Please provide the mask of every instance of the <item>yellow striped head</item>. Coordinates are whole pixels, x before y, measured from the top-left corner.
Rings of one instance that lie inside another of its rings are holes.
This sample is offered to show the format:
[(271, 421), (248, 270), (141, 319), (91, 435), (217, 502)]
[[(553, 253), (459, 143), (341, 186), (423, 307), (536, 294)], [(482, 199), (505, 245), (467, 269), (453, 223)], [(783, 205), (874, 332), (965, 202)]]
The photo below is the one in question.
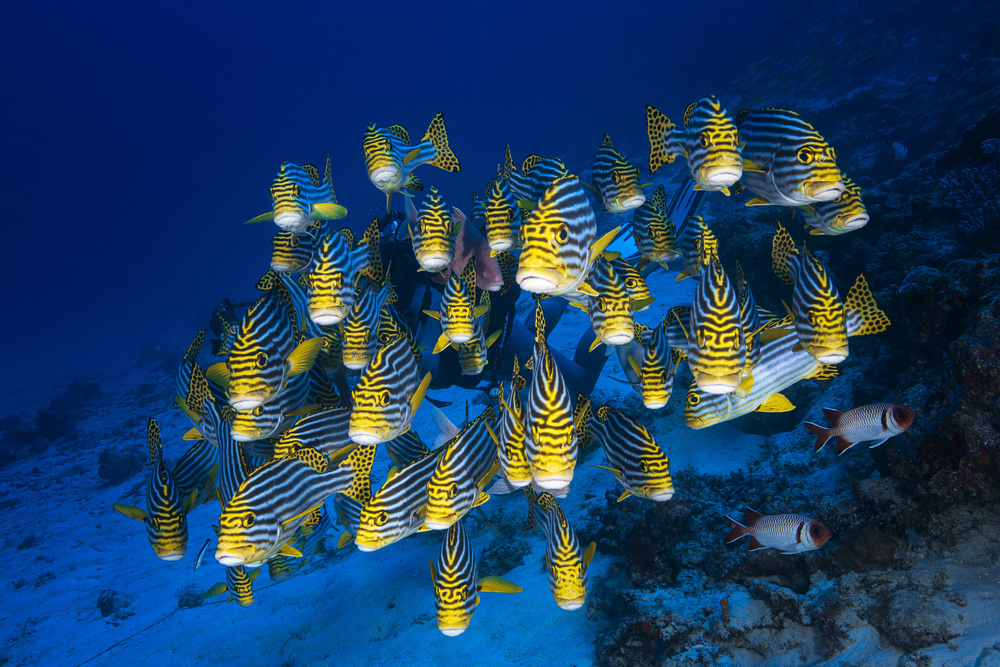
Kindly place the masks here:
[(721, 190), (735, 184), (742, 176), (743, 159), (740, 153), (737, 126), (720, 101), (715, 96), (707, 96), (689, 106), (685, 114), (685, 145), (688, 155), (688, 162), (693, 180), (706, 190)]
[[(401, 188), (402, 180), (405, 175), (402, 160), (408, 148), (409, 140), (407, 135), (401, 134), (397, 129), (395, 133), (391, 129), (400, 128), (404, 134), (406, 130), (397, 125), (390, 128), (381, 128), (370, 122), (365, 131), (363, 142), (363, 148), (366, 171), (371, 182), (382, 191), (396, 192)], [(406, 141), (402, 141), (405, 135)]]
[(420, 208), (416, 225), (410, 229), (414, 253), (420, 266), (429, 273), (437, 273), (448, 267), (454, 258), (455, 244), (455, 231), (450, 209), (436, 188), (431, 187)]
[(446, 534), (437, 562), (437, 566), (431, 565), (438, 629), (447, 636), (457, 636), (467, 629), (478, 601), (478, 593), (476, 579), (476, 564), (473, 548), (461, 521), (451, 525)]
[(845, 309), (837, 289), (822, 263), (803, 245), (792, 299), (792, 310), (795, 321), (795, 327), (801, 346), (820, 362), (831, 364), (841, 363), (848, 355), (848, 344)]
[(410, 402), (419, 384), (418, 367), (406, 337), (400, 336), (377, 351), (363, 372), (352, 394), (353, 410), (351, 414), (348, 434), (351, 439), (363, 445), (375, 444), (389, 440), (406, 430), (412, 418)]
[(688, 363), (699, 387), (707, 392), (720, 394), (732, 392), (739, 384), (746, 361), (746, 349), (738, 296), (734, 287), (727, 277), (717, 254), (713, 252), (708, 258), (708, 262), (703, 267), (690, 315), (689, 327)]
[(589, 275), (589, 282), (598, 295), (586, 297), (588, 301), (588, 310), (592, 328), (596, 336), (604, 343), (611, 346), (627, 344), (633, 340), (634, 330), (630, 295), (624, 283), (609, 263), (598, 256)]

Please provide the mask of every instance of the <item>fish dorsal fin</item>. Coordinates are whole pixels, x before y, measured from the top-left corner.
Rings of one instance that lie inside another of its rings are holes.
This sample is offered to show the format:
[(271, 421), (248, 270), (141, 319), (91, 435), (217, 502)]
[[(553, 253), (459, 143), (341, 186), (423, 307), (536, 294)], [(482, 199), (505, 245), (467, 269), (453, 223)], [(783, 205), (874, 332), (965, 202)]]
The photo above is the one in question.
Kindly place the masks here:
[(890, 325), (890, 321), (886, 314), (878, 307), (864, 274), (859, 274), (847, 295), (844, 306), (847, 314), (848, 328), (848, 335), (865, 335), (884, 332)]
[(693, 102), (689, 104), (684, 113), (683, 122), (686, 130), (690, 125), (691, 118), (692, 118), (696, 107), (698, 102)]
[(545, 159), (540, 156), (541, 155), (534, 154), (529, 155), (523, 160), (521, 168), (521, 174), (526, 175), (533, 167)]
[(795, 272), (798, 264), (797, 259), (798, 251), (791, 236), (779, 221), (776, 225), (776, 231), (772, 241), (772, 268), (776, 276), (787, 284), (793, 284)]
[(322, 473), (326, 472), (328, 467), (328, 458), (316, 449), (311, 447), (304, 447), (299, 449), (288, 458), (295, 458), (301, 461), (317, 472)]
[(314, 165), (310, 164), (306, 164), (301, 167), (308, 175), (312, 181), (314, 185), (318, 187), (322, 181), (318, 168)]
[(822, 410), (829, 423), (831, 428), (835, 428), (839, 426), (840, 420), (845, 412), (829, 408), (822, 408)]
[(742, 124), (753, 112), (752, 110), (746, 108), (742, 108), (736, 115), (733, 119), (738, 129)]
[(504, 180), (509, 179), (510, 173), (512, 173), (515, 169), (509, 145), (509, 143), (505, 143), (505, 155), (503, 169), (503, 176)]
[(154, 418), (149, 418), (147, 425), (147, 443), (150, 462), (151, 466), (155, 466), (162, 456), (162, 447), (159, 426)]
[(384, 128), (388, 133), (399, 139), (402, 144), (406, 146), (410, 146), (410, 139), (409, 134), (405, 127), (399, 124), (394, 124)]
[(609, 147), (609, 148), (613, 147), (611, 139), (608, 132), (606, 133), (600, 146), (601, 147)]
[(661, 214), (666, 215), (668, 204), (664, 186), (659, 184), (651, 199), (651, 203), (659, 210)]
[(745, 511), (747, 516), (746, 519), (746, 527), (752, 528), (764, 515), (761, 513), (746, 506)]
[(421, 142), (430, 142), (434, 149), (436, 155), (428, 164), (449, 172), (455, 172), (460, 171), (460, 163), (450, 147), (442, 112), (438, 112), (433, 118)]

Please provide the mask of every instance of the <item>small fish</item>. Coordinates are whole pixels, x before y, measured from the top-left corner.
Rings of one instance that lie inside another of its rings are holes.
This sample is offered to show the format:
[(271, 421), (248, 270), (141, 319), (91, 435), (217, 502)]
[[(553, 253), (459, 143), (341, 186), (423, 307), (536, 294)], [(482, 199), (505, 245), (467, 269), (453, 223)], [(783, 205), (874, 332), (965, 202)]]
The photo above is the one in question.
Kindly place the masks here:
[(665, 325), (661, 322), (651, 333), (647, 341), (640, 361), (633, 356), (628, 356), (628, 363), (639, 380), (643, 403), (646, 408), (656, 410), (665, 406), (672, 393), (674, 371), (677, 363), (672, 356)]
[(893, 139), (891, 135), (885, 141), (888, 151), (895, 161), (901, 161), (906, 158), (908, 151), (907, 147), (900, 142)]
[(442, 293), (439, 311), (427, 310), (422, 312), (440, 321), (442, 333), (433, 351), (436, 355), (452, 344), (468, 343), (473, 337), (473, 321), (488, 311), (488, 306), (476, 305), (476, 264), (474, 260), (467, 263), (462, 275), (452, 273)]
[(186, 511), (176, 484), (164, 459), (158, 423), (150, 417), (147, 427), (147, 440), (151, 469), (147, 484), (145, 511), (137, 507), (115, 503), (114, 508), (126, 516), (144, 522), (151, 547), (158, 558), (168, 561), (180, 560), (185, 555), (188, 532), (186, 517)]
[(330, 326), (338, 324), (347, 316), (355, 302), (355, 283), (360, 273), (369, 267), (371, 252), (369, 243), (374, 242), (378, 248), (377, 221), (373, 221), (377, 232), (373, 240), (366, 234), (367, 244), (361, 244), (352, 252), (349, 241), (341, 232), (329, 231), (316, 240), (315, 256), (306, 278), (307, 309), (310, 320), (320, 326)]
[[(530, 155), (523, 161), (520, 173), (512, 169), (507, 177), (511, 189), (519, 201), (519, 206), (523, 201), (527, 208), (532, 208), (532, 204), (539, 201), (545, 192), (557, 179), (570, 175), (563, 160), (554, 157), (546, 158), (536, 155)], [(512, 163), (508, 144), (506, 160)]]
[(463, 375), (480, 375), (488, 364), (488, 350), (500, 337), (502, 330), (498, 329), (487, 337), (485, 332), (489, 325), (489, 312), (490, 302), (488, 293), (484, 292), (480, 306), (486, 309), (484, 313), (473, 320), (473, 334), (471, 339), (467, 342), (454, 345)]
[(556, 296), (579, 292), (596, 297), (596, 291), (584, 282), (594, 261), (615, 236), (619, 228), (614, 229), (599, 240), (596, 239), (596, 218), (579, 180), (576, 176), (566, 176), (556, 180), (545, 192), (538, 205), (520, 227), (522, 246), (516, 277), (517, 283), (526, 291)]
[(442, 112), (434, 116), (421, 142), (411, 147), (408, 131), (402, 125), (391, 125), (383, 129), (371, 123), (366, 127), (363, 143), (366, 171), (370, 181), (387, 196), (387, 213), (390, 212), (391, 195), (402, 190), (419, 191), (423, 189), (423, 185), (412, 173), (419, 165), (428, 164), (449, 172), (460, 172), (460, 164), (449, 144)]
[[(578, 609), (585, 604), (588, 586), (588, 576), (587, 569), (596, 549), (596, 542), (592, 542), (584, 552), (575, 533), (555, 499), (549, 493), (542, 493), (532, 505), (535, 521), (541, 526), (546, 538), (545, 561), (552, 595), (560, 608), (569, 611)], [(534, 500), (534, 492), (525, 487), (530, 500)]]
[(500, 577), (493, 576), (477, 579), (477, 564), (472, 545), (460, 520), (449, 528), (442, 545), (436, 567), (433, 560), (430, 565), (435, 597), (436, 616), (439, 630), (446, 636), (458, 636), (468, 628), (473, 613), (479, 602), (479, 592), (517, 593), (524, 589)]
[(394, 293), (388, 284), (380, 288), (370, 287), (358, 297), (341, 326), (341, 358), (345, 367), (352, 370), (364, 369), (369, 363), (377, 349), (378, 343), (377, 335), (380, 313), (384, 305), (394, 300)]
[(668, 263), (681, 256), (674, 224), (666, 215), (668, 205), (664, 187), (661, 183), (657, 188), (652, 197), (634, 211), (632, 222), (632, 232), (636, 246), (648, 260), (666, 267)]
[(254, 580), (259, 576), (260, 570), (256, 568), (250, 573), (241, 565), (226, 568), (226, 581), (217, 583), (207, 590), (203, 596), (207, 598), (227, 592), (231, 593), (227, 602), (235, 601), (239, 605), (244, 607), (251, 606), (254, 602), (252, 585)]
[(631, 310), (636, 313), (645, 311), (655, 301), (640, 271), (628, 261), (623, 258), (617, 258), (609, 262), (614, 271), (625, 285), (631, 304)]
[(502, 471), (511, 488), (521, 488), (531, 483), (532, 471), (525, 452), (526, 429), (524, 419), (524, 409), (519, 393), (526, 385), (525, 379), (519, 374), (518, 361), (515, 354), (512, 376), (508, 391), (504, 393), (502, 387), (499, 399), (501, 408), (500, 421), (497, 433), (498, 440), (497, 449)]
[(680, 130), (673, 122), (652, 106), (647, 106), (647, 134), (651, 148), (649, 161), (650, 173), (654, 173), (661, 165), (671, 163), (680, 155), (685, 156), (696, 190), (717, 191), (729, 196), (729, 189), (743, 176), (743, 159), (740, 151), (737, 126), (723, 105), (715, 96), (709, 95), (689, 105), (684, 113), (684, 129)]
[(279, 272), (296, 273), (306, 270), (312, 262), (316, 245), (316, 237), (322, 227), (322, 221), (313, 221), (306, 232), (295, 234), (283, 231), (277, 233), (272, 239), (272, 250), (270, 266), (273, 271)]
[(699, 277), (702, 269), (701, 257), (703, 251), (708, 254), (715, 251), (718, 246), (718, 242), (714, 234), (700, 215), (693, 215), (688, 218), (678, 238), (678, 244), (684, 269), (676, 276), (675, 281), (690, 277)]
[[(601, 445), (607, 458), (607, 466), (597, 466), (613, 473), (625, 490), (618, 498), (619, 502), (632, 495), (658, 502), (670, 500), (675, 493), (669, 470), (669, 460), (656, 441), (644, 426), (634, 418), (609, 406), (603, 406), (593, 411), (588, 402), (582, 421), (586, 426), (588, 434), (592, 434)], [(587, 400), (580, 396), (577, 403)]]
[(377, 351), (363, 372), (352, 394), (353, 409), (350, 421), (349, 436), (353, 441), (363, 445), (371, 445), (390, 440), (406, 431), (430, 384), (431, 374), (427, 373), (421, 381), (416, 360), (405, 337), (400, 336)]
[[(519, 229), (522, 217), (521, 209), (517, 206), (517, 200), (508, 182), (510, 170), (505, 174), (500, 172), (486, 191), (485, 219), (486, 223), (486, 238), (492, 253), (511, 250), (518, 243)], [(508, 159), (510, 154), (508, 144), (507, 151)]]
[(836, 449), (839, 456), (859, 442), (871, 441), (870, 448), (877, 447), (890, 438), (906, 431), (911, 427), (915, 418), (915, 412), (906, 406), (895, 404), (882, 403), (862, 406), (846, 411), (839, 411), (823, 407), (823, 412), (830, 424), (829, 429), (810, 422), (805, 422), (804, 427), (817, 436), (814, 451), (819, 452), (831, 438), (836, 438)]
[(861, 189), (849, 178), (845, 174), (840, 173), (846, 189), (836, 200), (805, 205), (798, 208), (805, 219), (808, 226), (812, 227), (809, 233), (813, 235), (825, 235), (832, 236), (841, 235), (864, 227), (868, 222), (870, 218), (861, 196)]
[[(332, 524), (329, 513), (323, 508), (321, 512), (321, 521), (315, 526), (310, 528), (303, 534), (304, 528), (300, 527), (298, 536), (291, 545), (301, 553), (303, 557), (297, 557), (280, 554), (271, 558), (267, 562), (268, 574), (272, 582), (279, 583), (288, 579), (309, 562), (309, 557), (321, 552), (323, 548), (323, 541)], [(338, 494), (337, 499), (343, 496)]]
[(312, 165), (299, 166), (289, 162), (283, 162), (269, 190), (272, 200), (272, 211), (249, 220), (248, 224), (271, 220), (283, 231), (296, 234), (305, 232), (313, 221), (343, 219), (347, 214), (347, 209), (339, 204), (332, 186), (332, 165), (328, 155), (324, 177), (320, 179), (318, 170)]
[(618, 150), (614, 148), (609, 135), (605, 134), (604, 138), (598, 149), (593, 172), (594, 188), (607, 211), (614, 213), (620, 213), (640, 207), (646, 200), (639, 182), (639, 171), (637, 167), (626, 160)]
[(836, 152), (818, 132), (795, 112), (778, 109), (743, 110), (737, 114), (736, 122), (743, 145), (742, 152), (744, 163), (741, 183), (756, 196), (745, 204), (749, 206), (768, 205), (796, 206), (837, 199), (846, 189), (836, 162)]
[(745, 536), (749, 536), (749, 550), (754, 551), (773, 547), (784, 554), (794, 554), (817, 549), (827, 543), (831, 536), (829, 528), (815, 520), (805, 516), (793, 514), (764, 515), (748, 508), (746, 509), (748, 525), (744, 526), (728, 516), (725, 517), (731, 529), (724, 539), (729, 544)]
[(449, 267), (455, 255), (455, 232), (451, 211), (437, 189), (432, 187), (422, 201), (416, 223), (408, 226), (415, 256), (422, 269), (430, 273), (437, 273)]
[(595, 261), (588, 277), (588, 284), (597, 292), (596, 296), (583, 296), (584, 308), (589, 316), (591, 327), (596, 336), (593, 347), (601, 343), (611, 346), (623, 345), (632, 341), (634, 336), (634, 323), (629, 292), (624, 283), (607, 260), (599, 256)]
[(198, 439), (190, 449), (177, 461), (171, 472), (181, 498), (191, 498), (190, 506), (186, 509), (188, 513), (208, 500), (215, 490), (220, 461), (218, 449), (216, 445), (206, 439)]

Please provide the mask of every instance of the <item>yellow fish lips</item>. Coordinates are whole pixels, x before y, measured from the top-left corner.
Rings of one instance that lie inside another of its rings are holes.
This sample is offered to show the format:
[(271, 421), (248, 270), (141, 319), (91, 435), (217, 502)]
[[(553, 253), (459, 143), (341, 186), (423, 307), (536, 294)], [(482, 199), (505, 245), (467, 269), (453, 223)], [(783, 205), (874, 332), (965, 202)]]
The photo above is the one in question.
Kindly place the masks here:
[(845, 185), (842, 180), (838, 179), (821, 179), (806, 181), (803, 185), (803, 192), (808, 199), (814, 201), (831, 201), (840, 197), (845, 192)]
[(806, 346), (806, 350), (819, 362), (833, 365), (838, 364), (846, 359), (849, 353), (847, 344), (840, 346)]
[(643, 399), (644, 407), (655, 410), (662, 408), (666, 405), (670, 397), (670, 393), (658, 393), (656, 394), (644, 394)]
[(225, 566), (230, 567), (241, 565), (247, 565), (254, 554), (254, 549), (251, 545), (235, 546), (226, 547), (222, 545), (222, 540), (220, 537), (220, 546), (217, 547), (216, 556), (216, 560), (221, 564)]
[(448, 530), (458, 519), (457, 514), (453, 512), (449, 513), (437, 514), (432, 515), (429, 507), (424, 523), (426, 527), (432, 530)]
[(555, 471), (544, 470), (533, 466), (533, 481), (540, 488), (547, 490), (561, 489), (569, 485), (574, 476), (574, 467), (570, 467)]
[(363, 527), (360, 526), (355, 536), (355, 544), (360, 551), (365, 552), (371, 552), (386, 546), (387, 542), (386, 540), (375, 535)]
[(739, 385), (741, 378), (741, 373), (737, 373), (726, 375), (712, 375), (705, 373), (695, 373), (695, 378), (698, 388), (707, 393), (712, 394), (727, 394), (733, 392)]
[(646, 497), (655, 502), (663, 502), (671, 500), (674, 495), (674, 489), (672, 485), (666, 485), (668, 486), (651, 487), (647, 487), (643, 490)]
[(571, 598), (555, 597), (557, 606), (562, 609), (568, 611), (573, 611), (579, 609), (585, 604), (586, 598), (586, 591), (583, 591), (582, 595)]

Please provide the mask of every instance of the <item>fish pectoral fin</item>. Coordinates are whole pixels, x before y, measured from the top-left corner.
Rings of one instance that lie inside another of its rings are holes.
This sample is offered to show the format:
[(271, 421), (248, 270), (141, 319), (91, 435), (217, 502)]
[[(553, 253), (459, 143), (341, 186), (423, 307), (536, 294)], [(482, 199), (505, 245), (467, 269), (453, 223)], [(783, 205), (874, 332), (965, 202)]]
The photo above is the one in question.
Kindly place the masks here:
[(487, 338), (486, 343), (486, 347), (489, 348), (499, 339), (502, 330), (497, 330)]
[(590, 258), (595, 258), (602, 253), (605, 249), (616, 237), (622, 226), (618, 226), (606, 233), (591, 246)]
[(683, 269), (675, 278), (675, 282), (679, 281), (685, 278), (691, 277), (690, 273), (687, 269)]
[(477, 497), (473, 504), (472, 508), (478, 507), (486, 503), (490, 499), (490, 495), (485, 492), (481, 492)]
[(423, 310), (422, 312), (427, 315), (439, 321), (441, 317), (440, 311), (430, 310)]
[(433, 349), (433, 354), (438, 354), (447, 348), (451, 345), (451, 341), (445, 333), (442, 333), (435, 345)]
[(589, 183), (583, 182), (581, 180), (581, 185), (582, 185), (592, 191), (594, 194), (599, 195), (600, 193), (598, 189), (593, 185)]
[(354, 540), (354, 536), (348, 531), (344, 530), (340, 535), (338, 539), (337, 546), (338, 550), (345, 547), (349, 544)]
[(207, 598), (224, 593), (228, 590), (226, 582), (219, 582), (208, 589), (203, 595), (204, 598)]
[(174, 405), (178, 408), (190, 419), (195, 422), (200, 421), (201, 417), (188, 406), (184, 397), (179, 395), (174, 395)]
[(221, 361), (209, 366), (205, 371), (206, 378), (220, 387), (224, 389), (228, 389), (230, 377), (230, 373), (225, 361)]
[(299, 558), (303, 557), (303, 554), (297, 549), (289, 544), (285, 544), (279, 549), (278, 554), (292, 557)]
[(263, 214), (262, 214), (248, 220), (243, 224), (251, 224), (268, 221), (269, 222), (273, 222), (273, 212), (268, 212)]
[(198, 489), (194, 489), (188, 496), (183, 499), (182, 504), (182, 508), (185, 513), (189, 513), (191, 509), (194, 505), (198, 494)]
[(311, 220), (337, 220), (346, 217), (348, 212), (346, 208), (339, 204), (328, 202), (313, 204), (312, 210), (309, 216)]
[(196, 428), (190, 428), (182, 437), (182, 439), (188, 441), (198, 440), (202, 439), (202, 435), (200, 431)]
[(420, 153), (420, 147), (414, 148), (405, 155), (402, 161), (402, 165), (405, 166), (407, 165), (418, 157)]
[(126, 505), (115, 503), (113, 506), (116, 510), (128, 517), (141, 521), (145, 521), (147, 516), (146, 512), (140, 508), (133, 506)]
[(477, 583), (478, 592), (505, 593), (516, 593), (521, 592), (523, 588), (499, 576), (487, 576), (479, 579)]
[(783, 394), (777, 393), (767, 398), (755, 411), (772, 413), (787, 412), (795, 409), (795, 407)]
[(731, 195), (731, 193), (728, 187), (725, 187), (720, 190), (719, 191), (727, 197)]
[(745, 397), (752, 389), (755, 382), (752, 374), (742, 378), (734, 393), (741, 397)]
[(586, 282), (582, 282), (577, 288), (578, 292), (594, 297), (598, 297), (599, 295), (595, 289)]
[(309, 414), (321, 408), (320, 404), (307, 404), (307, 405), (292, 411), (283, 414), (287, 417), (292, 416), (300, 416)]
[(588, 351), (593, 352), (598, 346), (602, 344), (602, 342), (599, 337), (595, 337), (594, 341), (591, 344)]
[(487, 304), (483, 304), (473, 308), (472, 315), (473, 313), (473, 318), (478, 318), (489, 312), (491, 306)]
[(747, 172), (767, 173), (767, 170), (761, 167), (751, 160), (744, 157), (743, 162), (742, 171)]
[(522, 200), (518, 199), (516, 203), (519, 208), (529, 211), (534, 210), (537, 206), (537, 202), (532, 201), (528, 200)]
[(425, 396), (431, 380), (431, 373), (427, 372), (421, 382), (410, 401), (410, 415), (414, 414), (423, 400)]
[(322, 349), (325, 341), (324, 337), (320, 336), (308, 339), (299, 344), (291, 354), (286, 362), (288, 365), (288, 376), (293, 377), (309, 371), (312, 367), (318, 354)]
[(589, 566), (590, 563), (596, 551), (596, 542), (591, 542), (585, 553), (583, 555), (583, 561), (585, 566)]
[(631, 307), (633, 312), (640, 312), (647, 308), (656, 300), (656, 297), (651, 296), (646, 298), (637, 300), (632, 302)]
[(768, 206), (773, 205), (767, 199), (761, 196), (758, 196), (751, 199), (743, 205), (747, 207), (760, 206)]
[(632, 495), (632, 492), (627, 489), (617, 498), (616, 502), (620, 502), (624, 500)]

